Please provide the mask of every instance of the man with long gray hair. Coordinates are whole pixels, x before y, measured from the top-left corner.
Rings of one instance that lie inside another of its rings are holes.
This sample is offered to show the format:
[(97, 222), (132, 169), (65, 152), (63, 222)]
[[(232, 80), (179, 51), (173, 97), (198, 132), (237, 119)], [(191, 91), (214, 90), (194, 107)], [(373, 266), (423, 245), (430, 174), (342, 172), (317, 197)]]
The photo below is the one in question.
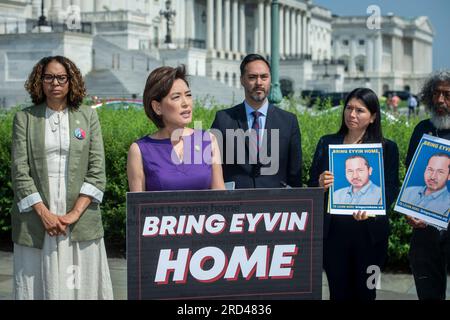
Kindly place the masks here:
[[(419, 299), (423, 300), (427, 299), (440, 300), (445, 299), (446, 291), (446, 278), (448, 270), (450, 267), (450, 235), (449, 230), (439, 230), (433, 226), (428, 225), (422, 220), (411, 217), (407, 217), (410, 225), (414, 228), (411, 240), (409, 255), (410, 263), (414, 277)], [(410, 166), (413, 156), (423, 134), (431, 135), (445, 139), (450, 140), (450, 71), (441, 71), (431, 75), (425, 82), (420, 93), (420, 98), (424, 105), (427, 111), (431, 112), (431, 118), (421, 121), (415, 128), (411, 138), (406, 160), (406, 167)]]

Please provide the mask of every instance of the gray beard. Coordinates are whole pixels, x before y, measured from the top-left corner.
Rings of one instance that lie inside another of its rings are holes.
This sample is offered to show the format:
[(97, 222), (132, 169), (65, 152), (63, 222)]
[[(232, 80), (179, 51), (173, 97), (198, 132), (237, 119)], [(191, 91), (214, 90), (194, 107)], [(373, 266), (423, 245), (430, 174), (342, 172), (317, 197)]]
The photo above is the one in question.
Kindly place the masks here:
[(448, 114), (444, 116), (437, 115), (436, 113), (432, 111), (430, 120), (435, 127), (439, 130), (450, 129), (450, 114)]

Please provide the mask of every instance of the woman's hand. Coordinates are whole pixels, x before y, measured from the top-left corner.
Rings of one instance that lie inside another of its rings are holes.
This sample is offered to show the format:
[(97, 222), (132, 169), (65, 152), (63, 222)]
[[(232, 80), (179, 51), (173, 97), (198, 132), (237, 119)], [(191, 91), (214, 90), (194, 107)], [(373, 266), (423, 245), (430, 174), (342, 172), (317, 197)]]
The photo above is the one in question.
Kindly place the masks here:
[(59, 222), (66, 227), (78, 221), (80, 218), (92, 201), (91, 197), (83, 194), (82, 195), (81, 193), (76, 201), (74, 206), (71, 211), (67, 212), (65, 216), (59, 216)]
[(407, 222), (411, 227), (416, 228), (425, 228), (427, 225), (424, 221), (410, 216), (406, 215)]
[(81, 216), (78, 212), (74, 211), (70, 211), (70, 212), (63, 216), (60, 216), (58, 217), (60, 222), (66, 227), (74, 223), (79, 220), (80, 216)]
[(319, 186), (325, 188), (325, 191), (327, 191), (334, 181), (334, 176), (332, 172), (328, 171), (324, 171), (319, 177)]
[(369, 218), (369, 216), (368, 216), (366, 211), (363, 211), (359, 210), (358, 212), (354, 212), (353, 215), (354, 219), (358, 221), (363, 221)]
[(57, 215), (54, 214), (50, 212), (46, 206), (41, 202), (33, 206), (35, 210), (39, 216), (40, 217), (45, 229), (50, 236), (57, 236), (61, 234), (66, 235), (66, 226), (61, 223)]

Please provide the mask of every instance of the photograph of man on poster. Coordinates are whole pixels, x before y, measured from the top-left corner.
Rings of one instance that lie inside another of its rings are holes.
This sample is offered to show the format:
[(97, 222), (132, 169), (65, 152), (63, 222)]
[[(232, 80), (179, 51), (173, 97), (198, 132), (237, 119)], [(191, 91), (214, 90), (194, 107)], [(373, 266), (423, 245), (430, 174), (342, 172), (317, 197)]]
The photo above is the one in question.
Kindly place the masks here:
[(404, 191), (401, 200), (406, 203), (432, 212), (443, 216), (444, 217), (449, 217), (450, 193), (447, 186), (450, 180), (450, 155), (443, 152), (438, 152), (431, 155), (428, 160), (423, 172), (424, 185), (418, 186), (407, 186)]
[(345, 161), (345, 177), (350, 185), (337, 190), (333, 194), (333, 203), (338, 204), (373, 205), (378, 205), (382, 203), (382, 189), (370, 180), (373, 170), (366, 157), (359, 155), (354, 155), (349, 157)]

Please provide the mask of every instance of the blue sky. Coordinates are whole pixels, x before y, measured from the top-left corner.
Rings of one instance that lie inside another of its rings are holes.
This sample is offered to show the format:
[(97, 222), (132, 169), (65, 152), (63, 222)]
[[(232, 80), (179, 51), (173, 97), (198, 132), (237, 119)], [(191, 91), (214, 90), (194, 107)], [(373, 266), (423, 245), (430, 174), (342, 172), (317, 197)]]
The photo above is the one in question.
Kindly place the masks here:
[(367, 16), (366, 10), (369, 5), (379, 5), (382, 15), (386, 15), (388, 12), (392, 12), (396, 15), (404, 17), (428, 16), (434, 29), (435, 33), (433, 47), (433, 69), (450, 69), (450, 1), (446, 0), (428, 0), (424, 1), (414, 0), (313, 0), (313, 3), (330, 9), (333, 13), (341, 16), (352, 15)]

